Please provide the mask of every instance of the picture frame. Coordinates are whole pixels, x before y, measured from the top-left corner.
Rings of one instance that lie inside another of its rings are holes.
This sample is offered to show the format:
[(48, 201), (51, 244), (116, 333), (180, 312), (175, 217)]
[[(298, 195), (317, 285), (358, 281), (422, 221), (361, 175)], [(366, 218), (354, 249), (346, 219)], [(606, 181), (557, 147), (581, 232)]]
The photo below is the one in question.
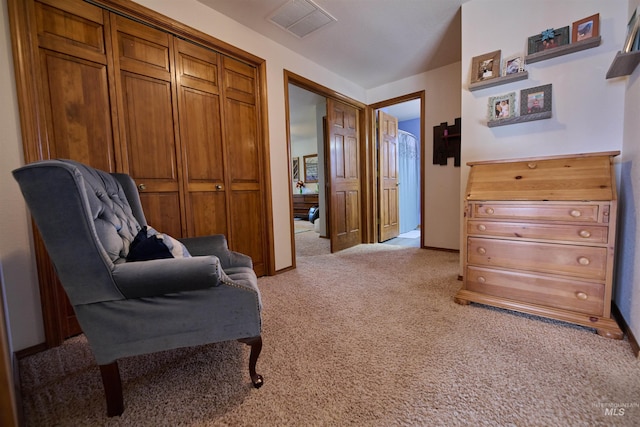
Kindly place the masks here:
[(573, 22), (572, 27), (572, 36), (571, 41), (573, 43), (599, 36), (599, 13), (595, 14), (577, 21)]
[(318, 158), (317, 153), (313, 155), (307, 155), (303, 156), (304, 168), (304, 174), (305, 180), (304, 178), (305, 183), (314, 183), (318, 182)]
[(501, 50), (497, 50), (492, 52), (477, 56), (472, 58), (471, 83), (474, 83), (488, 80), (493, 78), (500, 77), (501, 57)]
[(552, 84), (544, 85), (521, 90), (520, 95), (520, 115), (523, 116), (552, 111)]
[(514, 55), (504, 59), (502, 75), (505, 76), (518, 73), (524, 71), (524, 57), (521, 55)]
[[(549, 29), (528, 38), (528, 55), (529, 55), (564, 45), (569, 44), (569, 26), (557, 29)], [(547, 32), (551, 32), (554, 37), (550, 39), (544, 36)]]
[(491, 121), (501, 120), (516, 117), (516, 92), (512, 92), (504, 95), (489, 97), (488, 108), (488, 120)]
[(292, 160), (292, 181), (298, 181), (300, 178), (300, 176), (299, 157), (294, 157)]
[(636, 50), (640, 49), (640, 13), (638, 13), (638, 9), (635, 10), (628, 24), (628, 28), (627, 37), (624, 44), (622, 51), (626, 53)]

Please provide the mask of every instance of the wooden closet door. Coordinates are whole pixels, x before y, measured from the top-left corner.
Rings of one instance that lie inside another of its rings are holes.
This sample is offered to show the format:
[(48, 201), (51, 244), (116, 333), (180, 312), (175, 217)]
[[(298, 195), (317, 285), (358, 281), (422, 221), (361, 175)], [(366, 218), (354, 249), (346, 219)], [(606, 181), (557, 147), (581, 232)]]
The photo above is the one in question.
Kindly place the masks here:
[(177, 121), (173, 64), (170, 52), (172, 37), (168, 33), (157, 30), (118, 15), (112, 14), (113, 25), (114, 57), (118, 75), (119, 109), (122, 125), (120, 130), (124, 151), (123, 162), (125, 170), (133, 177), (140, 192), (141, 201), (148, 224), (160, 231), (176, 237), (185, 236), (180, 188), (180, 176), (181, 164), (178, 154)]
[(176, 39), (176, 61), (180, 132), (184, 164), (183, 172), (185, 192), (187, 228), (189, 237), (216, 234), (228, 234), (228, 224), (225, 175), (226, 165), (222, 137), (222, 127), (220, 107), (219, 56), (216, 52), (180, 39)]
[[(110, 58), (107, 54), (109, 47), (108, 31), (109, 15), (98, 7), (82, 2), (64, 2), (49, 0), (44, 0), (21, 4), (22, 12), (28, 10), (34, 25), (31, 29), (34, 43), (33, 49), (37, 58), (34, 64), (34, 87), (36, 102), (28, 107), (31, 114), (44, 120), (37, 120), (37, 136), (25, 148), (25, 163), (46, 159), (62, 158), (75, 160), (109, 172), (115, 172), (117, 161), (117, 150), (113, 137), (117, 138), (116, 125), (113, 120), (110, 99), (115, 90), (109, 76)], [(56, 346), (66, 338), (82, 332), (75, 315), (39, 235), (35, 233), (35, 244), (46, 340), (49, 346)]]
[(230, 247), (234, 250), (248, 255), (252, 258), (255, 272), (259, 276), (266, 274), (267, 270), (266, 247), (266, 234), (263, 171), (262, 143), (258, 129), (259, 117), (258, 117), (256, 71), (254, 67), (228, 57), (224, 57), (222, 74), (223, 90), (224, 144), (227, 162), (227, 188), (229, 204), (228, 214), (230, 219)]

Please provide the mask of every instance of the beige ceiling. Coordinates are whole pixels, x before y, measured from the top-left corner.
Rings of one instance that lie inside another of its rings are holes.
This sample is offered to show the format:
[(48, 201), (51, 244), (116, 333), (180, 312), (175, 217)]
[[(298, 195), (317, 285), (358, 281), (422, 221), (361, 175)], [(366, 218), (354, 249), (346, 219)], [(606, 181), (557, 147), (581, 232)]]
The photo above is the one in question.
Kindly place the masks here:
[(338, 20), (302, 39), (271, 23), (268, 19), (285, 3), (298, 0), (197, 0), (204, 4), (364, 88), (369, 89), (459, 61), (461, 56), (461, 22), (460, 5), (469, 0), (312, 0), (320, 7)]

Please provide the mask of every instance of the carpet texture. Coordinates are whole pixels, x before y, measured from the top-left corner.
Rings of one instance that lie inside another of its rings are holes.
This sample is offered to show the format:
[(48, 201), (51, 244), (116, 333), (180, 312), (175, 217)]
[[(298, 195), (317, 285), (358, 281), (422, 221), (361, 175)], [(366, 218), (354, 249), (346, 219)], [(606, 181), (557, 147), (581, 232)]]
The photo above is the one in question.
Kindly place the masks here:
[(257, 371), (265, 376), (265, 386), (253, 390), (248, 375), (248, 347), (235, 341), (123, 359), (119, 362), (123, 381), (125, 408), (123, 416), (107, 419), (99, 372), (83, 336), (67, 340), (62, 346), (21, 360), (22, 395), (26, 425), (33, 426), (428, 426), (640, 426), (640, 361), (634, 357), (627, 341), (615, 341), (598, 336), (590, 329), (479, 305), (459, 306), (452, 299), (461, 284), (458, 280), (458, 254), (378, 244), (362, 245), (334, 254), (297, 257), (297, 269), (275, 276), (258, 279), (264, 302), (263, 347)]

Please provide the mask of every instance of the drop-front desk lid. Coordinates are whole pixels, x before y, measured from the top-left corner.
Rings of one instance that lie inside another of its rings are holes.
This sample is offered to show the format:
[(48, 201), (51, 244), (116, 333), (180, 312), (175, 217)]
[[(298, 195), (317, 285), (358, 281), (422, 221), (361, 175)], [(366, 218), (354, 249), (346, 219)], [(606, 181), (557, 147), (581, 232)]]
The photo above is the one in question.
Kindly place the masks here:
[(467, 183), (466, 200), (558, 200), (581, 201), (585, 200), (598, 201), (616, 199), (615, 178), (612, 165), (612, 158), (620, 154), (619, 151), (610, 152), (590, 153), (560, 156), (505, 160), (469, 162), (471, 169)]

